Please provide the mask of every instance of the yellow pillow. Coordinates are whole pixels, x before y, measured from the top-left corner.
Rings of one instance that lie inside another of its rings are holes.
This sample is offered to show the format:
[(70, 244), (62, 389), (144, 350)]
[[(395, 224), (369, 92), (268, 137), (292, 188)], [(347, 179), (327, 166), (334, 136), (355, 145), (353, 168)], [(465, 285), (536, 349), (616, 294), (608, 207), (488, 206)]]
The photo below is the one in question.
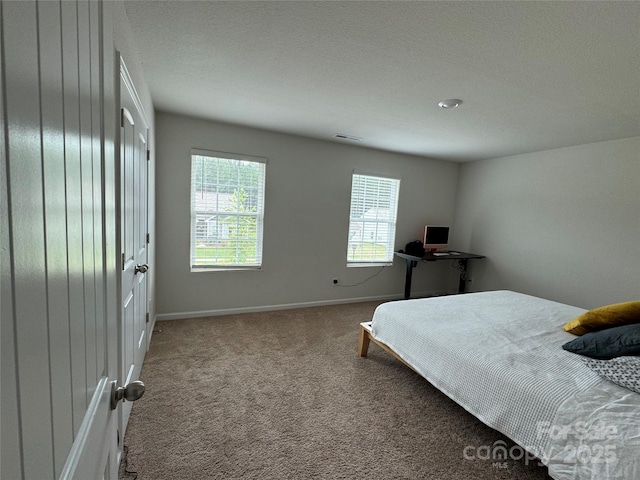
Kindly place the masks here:
[(640, 323), (640, 300), (620, 303), (603, 306), (586, 312), (570, 321), (564, 326), (564, 330), (575, 335), (582, 335), (592, 331), (602, 330), (607, 328), (635, 323)]

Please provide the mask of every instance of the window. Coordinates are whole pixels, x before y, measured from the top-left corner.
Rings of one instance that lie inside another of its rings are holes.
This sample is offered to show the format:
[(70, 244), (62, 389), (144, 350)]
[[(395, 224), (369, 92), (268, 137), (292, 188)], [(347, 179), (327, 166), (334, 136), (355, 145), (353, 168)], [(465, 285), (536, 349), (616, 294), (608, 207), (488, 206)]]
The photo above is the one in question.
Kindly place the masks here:
[(264, 213), (265, 158), (200, 150), (191, 150), (191, 270), (259, 268), (262, 262), (263, 219)]
[(352, 183), (349, 232), (347, 252), (347, 266), (356, 266), (392, 264), (395, 238), (397, 207), (400, 180), (376, 176), (353, 173)]

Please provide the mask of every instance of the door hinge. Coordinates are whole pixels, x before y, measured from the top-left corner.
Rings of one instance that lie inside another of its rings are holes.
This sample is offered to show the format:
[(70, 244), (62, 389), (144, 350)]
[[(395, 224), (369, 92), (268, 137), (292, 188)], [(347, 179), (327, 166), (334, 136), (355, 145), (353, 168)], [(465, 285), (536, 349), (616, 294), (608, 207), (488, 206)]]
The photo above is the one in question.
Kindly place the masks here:
[(126, 254), (122, 253), (121, 258), (121, 269), (124, 270), (125, 268), (125, 255)]
[(149, 323), (150, 319), (150, 315), (148, 311), (146, 314), (146, 323)]
[(121, 123), (121, 128), (124, 127), (124, 109), (121, 108), (121, 117), (120, 115)]
[(150, 161), (150, 152), (149, 148), (146, 152), (147, 157), (147, 161)]
[(151, 234), (147, 233), (146, 238), (146, 243), (149, 244), (150, 242), (150, 235)]

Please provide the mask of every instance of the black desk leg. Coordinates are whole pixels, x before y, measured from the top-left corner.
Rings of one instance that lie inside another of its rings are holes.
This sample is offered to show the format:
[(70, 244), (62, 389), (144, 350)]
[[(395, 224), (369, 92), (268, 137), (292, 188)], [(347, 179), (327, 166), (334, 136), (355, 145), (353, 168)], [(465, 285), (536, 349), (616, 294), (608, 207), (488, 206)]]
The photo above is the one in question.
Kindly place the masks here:
[(459, 280), (459, 293), (463, 293), (465, 292), (466, 284), (466, 280), (467, 266), (468, 260), (466, 259), (460, 259), (459, 262), (460, 279)]
[(405, 280), (404, 299), (409, 299), (410, 297), (412, 277), (412, 270), (417, 262), (407, 259), (406, 262), (406, 273)]

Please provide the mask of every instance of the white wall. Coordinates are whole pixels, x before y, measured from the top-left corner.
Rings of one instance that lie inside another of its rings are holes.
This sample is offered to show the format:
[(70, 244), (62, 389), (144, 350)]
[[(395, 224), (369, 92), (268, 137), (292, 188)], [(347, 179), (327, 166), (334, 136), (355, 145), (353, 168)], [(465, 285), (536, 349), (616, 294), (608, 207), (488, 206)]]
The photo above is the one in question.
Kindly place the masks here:
[[(161, 319), (197, 312), (240, 311), (251, 308), (389, 296), (400, 297), (403, 291), (405, 264), (398, 259), (375, 278), (360, 286), (347, 288), (332, 286), (332, 277), (338, 277), (341, 284), (358, 283), (377, 272), (379, 268), (346, 268), (346, 254), (351, 175), (354, 169), (401, 177), (396, 249), (403, 248), (407, 242), (419, 238), (420, 226), (429, 221), (447, 225), (453, 221), (455, 194), (459, 165), (417, 157), (385, 152), (162, 113), (156, 115), (157, 143), (157, 310)], [(190, 148), (199, 148), (267, 157), (264, 250), (262, 271), (189, 272), (190, 186)], [(421, 293), (455, 289), (457, 285), (446, 282), (448, 265), (420, 265), (414, 273), (414, 292)]]
[(593, 308), (604, 304), (640, 298), (640, 137), (629, 138), (465, 164), (461, 169), (455, 222), (459, 248), (483, 254), (489, 258), (473, 265), (471, 290), (510, 289), (586, 308)]

